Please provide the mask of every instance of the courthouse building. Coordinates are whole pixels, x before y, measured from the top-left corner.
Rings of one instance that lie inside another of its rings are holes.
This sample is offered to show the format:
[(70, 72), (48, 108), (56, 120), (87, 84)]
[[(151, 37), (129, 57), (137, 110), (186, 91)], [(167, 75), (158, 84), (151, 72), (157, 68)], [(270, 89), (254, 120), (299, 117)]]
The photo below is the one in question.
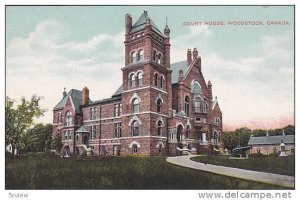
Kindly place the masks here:
[(91, 148), (94, 155), (127, 155), (131, 154), (154, 155), (176, 155), (182, 149), (189, 149), (193, 153), (204, 153), (212, 151), (214, 146), (223, 147), (222, 138), (222, 114), (217, 99), (213, 97), (211, 81), (206, 82), (202, 73), (201, 59), (196, 48), (187, 50), (186, 61), (170, 64), (170, 30), (167, 24), (162, 33), (148, 15), (145, 10), (135, 23), (128, 13), (125, 17), (125, 47), (124, 66), (120, 66), (122, 73), (122, 84), (109, 98), (101, 100), (93, 100), (89, 98), (89, 90), (86, 86), (81, 90), (71, 89), (68, 93), (64, 90), (62, 100), (53, 108), (53, 137), (61, 137), (63, 145), (61, 152), (80, 155), (85, 153), (87, 148)]

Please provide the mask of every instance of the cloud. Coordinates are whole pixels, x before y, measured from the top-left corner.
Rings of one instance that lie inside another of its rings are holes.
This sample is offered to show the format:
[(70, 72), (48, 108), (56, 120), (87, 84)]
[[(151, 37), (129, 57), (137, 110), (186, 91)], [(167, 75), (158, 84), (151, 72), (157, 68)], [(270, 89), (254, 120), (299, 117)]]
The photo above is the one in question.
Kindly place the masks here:
[(24, 96), (28, 98), (35, 94), (46, 97), (42, 105), (50, 110), (46, 114), (42, 121), (52, 122), (52, 116), (51, 110), (61, 98), (60, 94), (65, 86), (68, 89), (82, 89), (85, 85), (90, 89), (91, 97), (94, 100), (110, 97), (116, 89), (120, 86), (122, 78), (121, 69), (123, 65), (123, 48), (123, 32), (113, 35), (108, 35), (105, 33), (101, 33), (85, 41), (76, 42), (68, 40), (69, 31), (61, 24), (52, 20), (47, 20), (39, 23), (27, 37), (23, 38), (16, 38), (7, 44), (6, 73), (7, 80), (6, 84), (7, 90), (7, 95), (17, 100)]

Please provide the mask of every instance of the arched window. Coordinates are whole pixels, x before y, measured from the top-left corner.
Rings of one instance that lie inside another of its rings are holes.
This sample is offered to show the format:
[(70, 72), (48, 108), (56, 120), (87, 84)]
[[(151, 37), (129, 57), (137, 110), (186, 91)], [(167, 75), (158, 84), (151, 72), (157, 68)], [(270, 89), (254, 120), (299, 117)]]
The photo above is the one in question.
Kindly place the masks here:
[(157, 101), (157, 112), (160, 113), (161, 111), (162, 101), (163, 100), (159, 99)]
[(192, 87), (192, 93), (194, 94), (198, 94), (202, 93), (202, 90), (200, 85), (198, 81), (194, 81)]
[(132, 147), (132, 154), (136, 154), (137, 152), (137, 148), (138, 150), (137, 144), (133, 144)]
[(158, 86), (158, 82), (159, 78), (158, 74), (156, 73), (154, 77), (154, 85), (157, 86)]
[(194, 100), (194, 112), (200, 112), (200, 109), (201, 101), (199, 97), (196, 97)]
[(57, 120), (58, 124), (62, 124), (62, 113), (60, 111), (58, 114), (58, 122)]
[(164, 80), (163, 82), (164, 78), (165, 77), (161, 76), (160, 81), (160, 88), (163, 88), (163, 84)]
[(138, 60), (139, 61), (143, 61), (144, 59), (144, 52), (143, 49), (139, 50), (138, 55), (137, 61)]
[(133, 74), (131, 74), (129, 78), (129, 86), (130, 88), (135, 87), (135, 75)]
[(76, 141), (79, 141), (79, 135), (77, 133), (76, 137)]
[(218, 142), (218, 135), (216, 131), (214, 131), (213, 134), (212, 140), (213, 144), (217, 144)]
[(208, 103), (206, 102), (204, 102), (204, 112), (207, 113), (208, 111)]
[(132, 101), (132, 113), (138, 113), (139, 111), (139, 103), (137, 98), (134, 98)]
[(69, 132), (65, 131), (64, 138), (66, 140), (68, 140), (68, 133)]
[(71, 114), (71, 112), (69, 111), (66, 112), (66, 117), (65, 126), (70, 126), (72, 121)]
[(157, 57), (157, 63), (160, 64), (161, 64), (161, 54), (159, 53)]
[(137, 58), (136, 57), (136, 52), (134, 52), (136, 51), (132, 52), (131, 57), (131, 63), (135, 63)]
[(137, 86), (141, 86), (142, 84), (142, 72), (138, 72), (137, 77)]
[(187, 126), (186, 129), (186, 137), (189, 138), (190, 138), (190, 126)]
[(157, 53), (155, 49), (153, 52), (153, 55), (152, 60), (155, 61), (156, 61)]
[(162, 121), (158, 121), (157, 126), (157, 135), (160, 136), (162, 135)]
[(132, 136), (138, 136), (139, 134), (139, 124), (137, 120), (134, 120), (131, 125), (131, 128)]
[(186, 116), (189, 116), (189, 98), (187, 95), (185, 98), (184, 104), (184, 108), (185, 110), (184, 109)]

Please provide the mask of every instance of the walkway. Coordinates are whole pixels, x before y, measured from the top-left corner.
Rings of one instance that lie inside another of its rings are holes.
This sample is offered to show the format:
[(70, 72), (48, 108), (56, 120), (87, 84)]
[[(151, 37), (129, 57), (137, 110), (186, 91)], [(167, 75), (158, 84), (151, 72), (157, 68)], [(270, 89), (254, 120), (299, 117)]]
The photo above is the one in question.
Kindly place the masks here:
[(227, 176), (243, 179), (260, 182), (275, 185), (292, 188), (295, 188), (295, 179), (293, 176), (289, 176), (269, 173), (263, 172), (254, 171), (242, 169), (229, 167), (206, 164), (190, 160), (191, 157), (198, 156), (196, 155), (187, 155), (189, 156), (168, 157), (166, 161), (173, 164), (181, 166), (199, 170)]

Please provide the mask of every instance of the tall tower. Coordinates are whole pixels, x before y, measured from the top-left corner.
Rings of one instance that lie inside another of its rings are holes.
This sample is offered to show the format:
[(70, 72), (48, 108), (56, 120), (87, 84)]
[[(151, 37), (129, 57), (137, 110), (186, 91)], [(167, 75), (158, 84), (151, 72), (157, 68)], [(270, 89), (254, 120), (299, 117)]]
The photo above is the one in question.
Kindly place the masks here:
[(125, 65), (122, 69), (123, 73), (123, 92), (122, 97), (123, 113), (126, 117), (122, 117), (122, 123), (127, 126), (122, 126), (123, 130), (123, 136), (132, 137), (131, 139), (139, 143), (141, 153), (153, 155), (162, 154), (166, 154), (167, 122), (167, 117), (171, 115), (172, 111), (172, 95), (170, 61), (170, 30), (167, 23), (163, 34), (148, 16), (148, 14), (145, 10), (134, 24), (132, 18), (129, 14), (125, 15)]

